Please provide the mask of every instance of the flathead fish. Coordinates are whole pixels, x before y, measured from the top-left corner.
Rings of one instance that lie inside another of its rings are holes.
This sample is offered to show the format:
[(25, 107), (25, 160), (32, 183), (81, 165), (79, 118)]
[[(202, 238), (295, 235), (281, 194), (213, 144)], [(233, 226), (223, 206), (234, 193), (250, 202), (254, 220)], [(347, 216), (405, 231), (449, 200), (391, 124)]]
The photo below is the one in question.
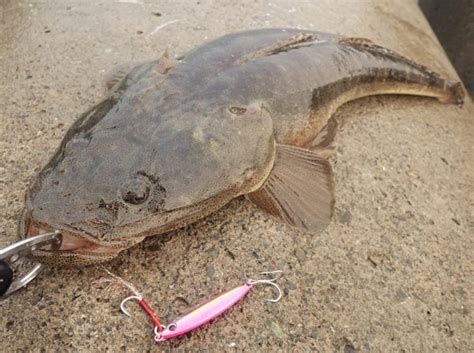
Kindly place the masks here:
[(330, 221), (334, 206), (334, 184), (331, 166), (328, 160), (338, 124), (330, 117), (344, 103), (365, 96), (383, 94), (406, 94), (433, 97), (444, 103), (463, 104), (463, 90), (460, 83), (446, 80), (425, 67), (365, 39), (294, 29), (265, 29), (227, 35), (195, 49), (174, 62), (166, 54), (157, 60), (139, 64), (122, 74), (120, 70), (108, 81), (109, 91), (103, 100), (85, 112), (70, 128), (53, 157), (35, 179), (27, 194), (26, 205), (19, 229), (21, 238), (45, 231), (58, 230), (63, 234), (63, 244), (59, 252), (36, 251), (35, 256), (41, 261), (53, 264), (82, 265), (108, 260), (148, 236), (164, 233), (187, 225), (219, 209), (232, 199), (244, 195), (261, 208), (286, 223), (312, 232), (325, 228)]

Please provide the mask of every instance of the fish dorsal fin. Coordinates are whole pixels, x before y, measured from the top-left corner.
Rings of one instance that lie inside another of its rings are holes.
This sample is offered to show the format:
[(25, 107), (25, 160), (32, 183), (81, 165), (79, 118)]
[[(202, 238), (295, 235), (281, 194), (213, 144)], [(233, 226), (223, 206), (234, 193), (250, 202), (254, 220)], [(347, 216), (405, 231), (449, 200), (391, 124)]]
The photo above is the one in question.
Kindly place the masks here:
[(390, 49), (381, 46), (376, 44), (368, 39), (357, 37), (347, 37), (339, 39), (338, 43), (342, 45), (346, 45), (361, 50), (365, 50), (375, 54), (390, 56), (398, 60), (403, 62), (408, 65), (412, 66), (419, 70), (423, 71), (427, 74), (435, 78), (441, 79), (441, 76), (437, 73), (431, 70), (427, 67), (418, 63), (399, 54)]
[(313, 44), (319, 40), (317, 35), (315, 33), (307, 32), (302, 32), (295, 35), (284, 40), (279, 41), (267, 47), (265, 47), (242, 57), (236, 64), (239, 65), (264, 57), (274, 55), (291, 50), (300, 48), (305, 46), (309, 46)]
[(168, 48), (163, 52), (159, 60), (158, 72), (164, 75), (168, 73), (176, 64), (177, 60), (170, 56)]
[(275, 164), (269, 176), (260, 189), (247, 195), (250, 200), (267, 212), (293, 226), (312, 231), (324, 229), (330, 221), (334, 207), (334, 185), (332, 169), (328, 160), (317, 152), (289, 145), (277, 145)]

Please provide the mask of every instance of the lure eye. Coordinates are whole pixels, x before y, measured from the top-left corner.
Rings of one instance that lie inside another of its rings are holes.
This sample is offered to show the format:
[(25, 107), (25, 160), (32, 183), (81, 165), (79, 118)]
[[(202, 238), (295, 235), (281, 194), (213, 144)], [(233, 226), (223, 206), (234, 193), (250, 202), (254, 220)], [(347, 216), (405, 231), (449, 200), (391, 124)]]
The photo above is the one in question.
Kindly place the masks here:
[(122, 199), (127, 203), (136, 205), (141, 204), (147, 200), (150, 192), (150, 187), (148, 183), (144, 180), (138, 178), (134, 178), (129, 180), (124, 184), (122, 188), (121, 195)]

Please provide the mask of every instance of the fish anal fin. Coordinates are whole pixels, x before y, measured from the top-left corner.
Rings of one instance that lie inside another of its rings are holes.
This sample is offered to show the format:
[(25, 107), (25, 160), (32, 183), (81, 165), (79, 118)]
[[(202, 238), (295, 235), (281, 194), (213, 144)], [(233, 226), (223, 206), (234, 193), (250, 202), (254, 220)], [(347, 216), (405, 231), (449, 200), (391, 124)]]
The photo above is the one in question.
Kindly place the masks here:
[(328, 160), (317, 152), (298, 147), (286, 145), (277, 145), (275, 164), (269, 176), (261, 188), (246, 196), (259, 207), (290, 225), (310, 231), (322, 230), (328, 225), (332, 216), (334, 207), (334, 183), (332, 169)]

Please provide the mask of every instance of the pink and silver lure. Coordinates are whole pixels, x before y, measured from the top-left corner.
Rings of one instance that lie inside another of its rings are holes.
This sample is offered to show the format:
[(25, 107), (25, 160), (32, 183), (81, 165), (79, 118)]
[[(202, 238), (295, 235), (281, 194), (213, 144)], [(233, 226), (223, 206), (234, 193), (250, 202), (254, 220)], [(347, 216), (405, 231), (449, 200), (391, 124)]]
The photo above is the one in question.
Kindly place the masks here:
[[(282, 292), (275, 282), (280, 276), (274, 278), (257, 280), (247, 279), (245, 284), (241, 285), (223, 293), (213, 297), (191, 309), (186, 313), (176, 319), (167, 326), (157, 325), (156, 316), (149, 310), (142, 305), (143, 299), (136, 296), (126, 298), (121, 304), (121, 308), (124, 313), (128, 314), (124, 307), (125, 302), (131, 299), (139, 299), (139, 303), (145, 310), (155, 324), (154, 332), (155, 334), (155, 342), (162, 342), (175, 337), (183, 335), (207, 323), (227, 311), (247, 295), (254, 285), (259, 284), (265, 284), (273, 286), (278, 291), (278, 296), (274, 299), (267, 299), (267, 301), (274, 302), (278, 302), (282, 296)], [(281, 274), (283, 271), (273, 271), (271, 272), (262, 272), (262, 274)]]

